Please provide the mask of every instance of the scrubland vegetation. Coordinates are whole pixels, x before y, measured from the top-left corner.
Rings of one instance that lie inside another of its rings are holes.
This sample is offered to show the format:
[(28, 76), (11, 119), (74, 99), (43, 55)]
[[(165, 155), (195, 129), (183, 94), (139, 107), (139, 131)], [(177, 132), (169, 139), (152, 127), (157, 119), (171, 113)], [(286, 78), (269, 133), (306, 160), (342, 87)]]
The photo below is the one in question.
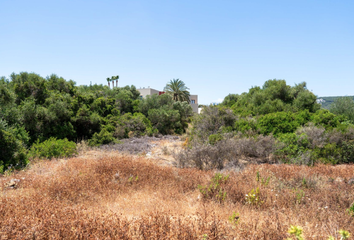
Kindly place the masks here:
[[(167, 94), (140, 99), (134, 86), (110, 89), (106, 85), (76, 86), (73, 81), (67, 81), (54, 75), (45, 78), (33, 73), (11, 74), (11, 80), (1, 77), (0, 84), (0, 187), (0, 236), (5, 239), (287, 239), (346, 239), (354, 230), (354, 102), (351, 98), (338, 100), (327, 111), (316, 103), (316, 96), (306, 88), (306, 82), (291, 87), (283, 80), (269, 80), (261, 87), (252, 87), (248, 93), (228, 95), (220, 106), (206, 106), (200, 115), (193, 115), (189, 104)], [(164, 144), (168, 141), (175, 141), (173, 151)], [(175, 134), (161, 141), (162, 135)], [(156, 156), (156, 146), (163, 157)]]
[(235, 165), (242, 159), (247, 161), (275, 163), (286, 163), (312, 165), (316, 163), (337, 164), (354, 162), (354, 120), (353, 115), (354, 101), (350, 99), (338, 100), (332, 108), (332, 112), (321, 108), (316, 102), (316, 96), (306, 88), (305, 82), (293, 87), (286, 85), (285, 80), (268, 80), (263, 87), (252, 87), (249, 92), (239, 95), (231, 94), (226, 97), (221, 105), (205, 107), (200, 115), (193, 117), (188, 136), (188, 143), (189, 149), (177, 155), (179, 162), (183, 165), (193, 166), (202, 169), (222, 168), (227, 164)]
[(0, 198), (0, 231), (3, 238), (15, 239), (175, 239), (284, 239), (289, 236), (288, 229), (292, 226), (302, 226), (305, 239), (326, 239), (330, 235), (340, 240), (338, 230), (344, 229), (354, 233), (354, 222), (353, 211), (348, 210), (352, 204), (354, 184), (348, 181), (353, 175), (354, 165), (317, 165), (313, 167), (290, 165), (247, 165), (242, 171), (204, 171), (193, 168), (179, 168), (157, 165), (154, 160), (139, 156), (119, 155), (105, 151), (92, 151), (80, 157), (55, 161), (43, 161), (30, 165), (29, 169), (1, 179), (2, 184), (14, 177), (21, 180), (15, 189), (4, 189)]

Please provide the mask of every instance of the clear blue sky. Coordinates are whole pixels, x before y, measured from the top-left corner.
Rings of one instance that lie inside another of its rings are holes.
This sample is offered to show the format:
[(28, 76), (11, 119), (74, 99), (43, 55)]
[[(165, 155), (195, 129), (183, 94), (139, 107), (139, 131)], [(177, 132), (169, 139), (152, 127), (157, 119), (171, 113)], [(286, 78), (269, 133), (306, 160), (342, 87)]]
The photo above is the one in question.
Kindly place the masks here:
[(120, 75), (120, 86), (129, 85), (162, 89), (170, 79), (179, 78), (185, 82), (192, 94), (199, 94), (199, 103), (206, 104), (220, 100), (230, 93), (243, 93), (253, 86), (261, 86), (268, 79), (285, 79), (289, 85), (306, 81), (309, 89), (319, 96), (354, 95), (354, 0), (283, 0), (231, 1), (221, 0), (128, 0), (124, 1), (102, 0), (98, 1), (86, 0), (79, 1), (73, 0), (0, 0), (0, 76), (8, 77), (13, 72), (18, 73), (22, 71), (35, 72), (44, 77), (54, 73), (65, 78), (75, 80), (78, 85), (94, 83), (107, 85), (106, 78), (113, 75)]

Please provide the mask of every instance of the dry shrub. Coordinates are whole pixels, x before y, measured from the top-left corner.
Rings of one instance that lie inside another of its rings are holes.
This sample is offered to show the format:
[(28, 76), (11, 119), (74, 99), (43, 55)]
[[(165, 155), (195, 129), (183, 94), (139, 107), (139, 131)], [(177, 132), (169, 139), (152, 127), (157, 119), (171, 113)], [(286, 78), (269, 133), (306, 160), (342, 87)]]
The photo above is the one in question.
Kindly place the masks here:
[(91, 147), (90, 147), (87, 141), (82, 140), (82, 141), (77, 143), (76, 148), (77, 148), (77, 152), (80, 154), (83, 154), (91, 150), (93, 148)]
[(347, 131), (340, 131), (336, 129), (333, 130), (328, 133), (328, 139), (329, 143), (336, 143), (337, 145), (342, 143), (346, 141), (354, 140), (354, 129), (352, 128), (348, 128)]
[(231, 163), (234, 165), (238, 165), (238, 159), (237, 150), (233, 144), (233, 141), (229, 140), (218, 141), (215, 145), (209, 145), (194, 143), (194, 146), (191, 148), (184, 149), (176, 153), (174, 153), (174, 157), (177, 162), (177, 166), (182, 168), (187, 167), (195, 167), (199, 169), (205, 170), (214, 169), (223, 169), (226, 163)]
[(275, 148), (275, 140), (273, 136), (265, 136), (261, 135), (256, 138), (251, 137), (235, 138), (227, 138), (224, 134), (224, 139), (217, 142), (213, 145), (208, 144), (192, 143), (192, 148), (183, 149), (179, 152), (174, 154), (178, 167), (194, 167), (205, 170), (212, 169), (218, 169), (220, 170), (227, 166), (228, 168), (232, 167), (233, 168), (240, 166), (239, 159), (245, 159), (260, 162), (271, 162), (270, 156)]
[(257, 159), (257, 162), (267, 162), (271, 161), (268, 157), (274, 152), (275, 148), (275, 138), (271, 135), (266, 136), (260, 135), (258, 137), (254, 138), (255, 137), (241, 138), (237, 139), (234, 141), (234, 145), (238, 150), (238, 154), (239, 156), (243, 156), (247, 158), (253, 158)]
[[(292, 225), (303, 226), (305, 239), (326, 239), (330, 235), (335, 235), (338, 229), (345, 229), (354, 234), (354, 218), (346, 212), (354, 200), (354, 186), (346, 183), (353, 176), (354, 165), (315, 165), (314, 167), (270, 164), (257, 165), (249, 164), (242, 172), (225, 172), (230, 176), (222, 189), (227, 193), (224, 201), (200, 201), (197, 197), (199, 193), (198, 185), (207, 185), (216, 171), (202, 171), (191, 168), (160, 167), (152, 161), (141, 157), (122, 156), (105, 153), (95, 152), (98, 156), (72, 158), (66, 161), (42, 161), (28, 169), (0, 179), (0, 184), (3, 188), (0, 192), (0, 236), (4, 239), (204, 239), (280, 239), (287, 239), (287, 229)], [(246, 201), (245, 196), (258, 187), (260, 202), (252, 205)], [(17, 189), (4, 188), (5, 184), (13, 178), (20, 179), (20, 183)], [(233, 212), (239, 213), (239, 221), (233, 224), (228, 221)]]
[(305, 134), (306, 135), (308, 140), (310, 143), (312, 149), (314, 149), (316, 147), (320, 147), (320, 148), (327, 144), (327, 136), (325, 128), (321, 126), (318, 127), (313, 124), (314, 123), (309, 123), (308, 125), (300, 128), (296, 130), (296, 134), (301, 135), (301, 134)]

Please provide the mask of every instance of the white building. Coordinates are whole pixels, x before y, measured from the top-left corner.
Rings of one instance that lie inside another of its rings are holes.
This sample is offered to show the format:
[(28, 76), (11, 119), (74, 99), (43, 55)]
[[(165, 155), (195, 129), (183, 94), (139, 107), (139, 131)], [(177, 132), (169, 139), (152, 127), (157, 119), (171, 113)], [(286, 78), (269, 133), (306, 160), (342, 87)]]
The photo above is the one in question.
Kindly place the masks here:
[[(165, 92), (154, 89), (149, 87), (147, 88), (143, 88), (137, 89), (140, 93), (140, 97), (143, 98), (144, 98), (149, 95), (157, 94), (160, 95), (165, 93)], [(192, 106), (193, 112), (198, 113), (198, 95), (190, 95), (190, 105)]]

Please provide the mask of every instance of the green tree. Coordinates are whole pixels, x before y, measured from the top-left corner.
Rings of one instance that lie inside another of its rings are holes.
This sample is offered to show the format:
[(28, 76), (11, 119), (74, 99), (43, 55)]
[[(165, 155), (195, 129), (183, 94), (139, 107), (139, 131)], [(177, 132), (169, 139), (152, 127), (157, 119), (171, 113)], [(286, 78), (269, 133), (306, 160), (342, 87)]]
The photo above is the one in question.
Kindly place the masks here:
[(173, 79), (165, 86), (164, 90), (165, 92), (173, 97), (173, 100), (178, 101), (187, 101), (189, 104), (190, 100), (189, 97), (190, 95), (189, 88), (186, 87), (184, 82), (182, 80), (178, 79)]
[(226, 106), (230, 106), (230, 102), (233, 103), (232, 108), (235, 113), (243, 116), (247, 116), (251, 115), (255, 116), (284, 111), (298, 112), (304, 110), (308, 110), (313, 113), (320, 109), (320, 105), (316, 101), (316, 96), (306, 88), (306, 83), (304, 82), (294, 86), (294, 87), (287, 85), (285, 80), (272, 79), (265, 82), (262, 88), (257, 86), (250, 89), (248, 93), (243, 93), (237, 96), (229, 95), (222, 104)]
[(331, 112), (338, 115), (343, 115), (347, 117), (353, 124), (354, 122), (354, 100), (350, 97), (340, 97), (342, 98), (338, 98), (331, 104), (330, 109)]
[(225, 106), (230, 107), (236, 103), (239, 97), (239, 95), (237, 94), (228, 94), (230, 95), (226, 96), (221, 104), (221, 105)]
[(28, 135), (26, 131), (22, 128), (17, 129), (8, 127), (6, 122), (0, 119), (0, 173), (6, 170), (10, 167), (18, 168), (27, 165), (28, 161), (24, 142), (28, 142)]

